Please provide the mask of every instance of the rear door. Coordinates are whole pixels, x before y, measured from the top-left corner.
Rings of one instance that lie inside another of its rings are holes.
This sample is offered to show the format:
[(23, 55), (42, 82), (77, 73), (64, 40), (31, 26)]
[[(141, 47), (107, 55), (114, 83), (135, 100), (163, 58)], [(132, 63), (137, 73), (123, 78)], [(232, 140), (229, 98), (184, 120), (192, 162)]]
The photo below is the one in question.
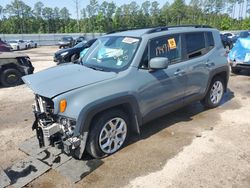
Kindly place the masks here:
[(215, 65), (213, 61), (214, 42), (212, 32), (194, 32), (190, 33), (185, 33), (184, 35), (184, 39), (185, 53), (184, 51), (187, 67), (186, 71), (187, 77), (187, 81), (186, 98), (192, 98), (197, 96), (198, 97), (204, 94), (206, 88), (208, 84), (209, 74), (211, 70), (214, 66)]

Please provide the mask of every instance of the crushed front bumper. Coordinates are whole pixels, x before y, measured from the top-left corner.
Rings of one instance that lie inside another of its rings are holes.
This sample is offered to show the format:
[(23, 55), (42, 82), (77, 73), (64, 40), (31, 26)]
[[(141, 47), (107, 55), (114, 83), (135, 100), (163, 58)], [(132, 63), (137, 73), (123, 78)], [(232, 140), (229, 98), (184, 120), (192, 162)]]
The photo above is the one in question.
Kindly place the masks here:
[(43, 119), (46, 114), (37, 112), (35, 112), (35, 120), (32, 126), (32, 130), (36, 130), (37, 137), (39, 144), (40, 147), (43, 147), (52, 146), (62, 150), (65, 154), (72, 155), (72, 153), (75, 149), (79, 147), (80, 143), (80, 139), (77, 137), (67, 135), (65, 131), (64, 125), (61, 124), (57, 122), (53, 122), (46, 124), (48, 125), (44, 125), (41, 123), (41, 119)]
[(48, 98), (37, 95), (35, 97), (35, 104), (33, 105), (33, 109), (35, 120), (32, 126), (32, 130), (36, 130), (37, 137), (40, 147), (45, 147), (49, 146), (56, 147), (62, 151), (67, 154), (71, 154), (79, 147), (81, 142), (79, 136), (76, 136), (74, 132), (76, 123), (75, 119), (54, 114), (54, 104), (52, 100)]

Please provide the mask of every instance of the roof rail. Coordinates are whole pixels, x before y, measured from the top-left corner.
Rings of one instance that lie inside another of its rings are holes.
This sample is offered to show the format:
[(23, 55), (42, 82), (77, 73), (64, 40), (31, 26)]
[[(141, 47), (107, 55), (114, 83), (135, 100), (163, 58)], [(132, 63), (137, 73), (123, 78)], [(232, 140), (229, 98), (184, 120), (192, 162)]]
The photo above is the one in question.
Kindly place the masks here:
[(168, 30), (169, 27), (167, 26), (161, 26), (159, 27), (158, 27), (151, 29), (146, 32), (146, 34), (151, 34), (152, 33), (164, 31)]
[(162, 26), (154, 28), (146, 32), (146, 34), (149, 34), (157, 32), (165, 31), (169, 29), (170, 28), (186, 27), (202, 28), (212, 28), (211, 26), (207, 25), (178, 25), (176, 26), (163, 26), (162, 28)]
[(124, 28), (116, 30), (111, 31), (106, 33), (107, 34), (111, 34), (119, 32), (127, 31), (131, 30), (144, 29), (151, 29), (152, 28), (153, 29), (155, 27), (135, 27), (133, 28)]

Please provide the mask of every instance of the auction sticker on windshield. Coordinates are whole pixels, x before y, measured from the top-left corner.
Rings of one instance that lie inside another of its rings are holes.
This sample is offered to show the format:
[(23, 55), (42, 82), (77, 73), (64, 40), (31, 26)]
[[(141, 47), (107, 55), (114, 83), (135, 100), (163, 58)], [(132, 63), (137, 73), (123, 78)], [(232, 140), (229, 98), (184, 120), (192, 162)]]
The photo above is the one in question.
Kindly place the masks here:
[(121, 41), (128, 44), (131, 44), (139, 41), (139, 39), (128, 37), (126, 37)]

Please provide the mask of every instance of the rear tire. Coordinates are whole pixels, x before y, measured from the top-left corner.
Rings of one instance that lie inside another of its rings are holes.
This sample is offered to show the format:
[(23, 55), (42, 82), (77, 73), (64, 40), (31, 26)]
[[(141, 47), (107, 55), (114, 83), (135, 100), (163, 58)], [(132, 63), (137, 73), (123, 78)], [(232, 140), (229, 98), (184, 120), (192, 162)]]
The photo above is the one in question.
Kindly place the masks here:
[(1, 81), (2, 85), (6, 87), (10, 87), (18, 85), (22, 83), (22, 78), (21, 80), (22, 75), (21, 72), (14, 68), (11, 68), (4, 70), (1, 75)]
[(96, 158), (102, 158), (112, 154), (118, 151), (126, 142), (128, 137), (129, 129), (128, 124), (129, 126), (129, 121), (128, 117), (123, 111), (118, 109), (114, 109), (103, 113), (96, 118), (95, 118), (94, 122), (92, 122), (90, 131), (86, 147), (87, 152), (93, 157)]
[(221, 102), (224, 94), (225, 89), (225, 85), (224, 81), (221, 77), (217, 76), (215, 77), (214, 77), (210, 85), (206, 95), (202, 101), (201, 99), (201, 103), (206, 107), (210, 108), (214, 108), (220, 105)]

